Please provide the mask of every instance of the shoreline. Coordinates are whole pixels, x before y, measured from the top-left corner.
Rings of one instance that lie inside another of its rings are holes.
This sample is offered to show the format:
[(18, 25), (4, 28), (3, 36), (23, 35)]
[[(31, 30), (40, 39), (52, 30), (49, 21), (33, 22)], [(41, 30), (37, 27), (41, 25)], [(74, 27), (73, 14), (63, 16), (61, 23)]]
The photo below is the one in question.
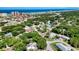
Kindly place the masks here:
[(79, 11), (79, 10), (65, 10), (61, 11), (45, 11), (37, 12), (33, 12), (27, 13), (26, 11), (26, 14), (32, 14), (30, 15), (37, 14), (43, 14), (50, 13), (54, 13), (58, 12), (56, 13), (63, 12), (68, 12), (75, 11)]
[[(25, 11), (18, 11), (20, 10), (14, 11), (10, 11), (9, 13), (5, 11), (3, 12), (1, 12), (1, 9), (0, 12), (1, 13), (8, 13), (9, 14), (13, 12), (17, 12), (22, 13), (34, 15), (32, 14), (44, 14), (49, 13), (62, 12), (66, 12), (75, 11), (79, 11), (79, 10), (57, 10), (55, 11), (51, 10), (47, 10), (43, 11), (43, 10), (38, 11), (40, 10), (32, 11), (27, 11), (27, 9), (25, 13)], [(9, 11), (8, 9), (7, 11)]]

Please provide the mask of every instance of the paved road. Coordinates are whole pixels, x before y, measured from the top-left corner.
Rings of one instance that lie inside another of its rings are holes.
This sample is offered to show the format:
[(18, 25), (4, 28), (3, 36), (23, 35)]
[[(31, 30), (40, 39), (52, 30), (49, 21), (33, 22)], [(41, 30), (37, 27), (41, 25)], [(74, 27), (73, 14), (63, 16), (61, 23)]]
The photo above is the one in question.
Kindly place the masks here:
[(47, 45), (46, 50), (49, 51), (54, 51), (51, 46), (51, 43), (58, 42), (66, 44), (66, 45), (75, 51), (76, 51), (76, 49), (70, 45), (65, 42), (57, 40), (55, 41), (47, 41)]
[(59, 42), (67, 45), (67, 47), (69, 47), (75, 51), (76, 51), (76, 49), (70, 45), (65, 42), (57, 40), (56, 41), (52, 41), (52, 43), (57, 42)]
[(33, 29), (37, 32), (38, 32), (38, 34), (42, 36), (43, 38), (45, 34), (43, 34), (37, 30), (35, 25), (33, 25)]
[[(65, 42), (58, 40), (54, 41), (48, 41), (46, 42), (47, 44), (46, 50), (49, 51), (53, 51), (53, 50), (50, 44), (56, 42), (60, 42), (65, 44), (69, 47), (75, 51), (76, 51), (76, 49), (70, 45)], [(40, 36), (41, 35), (43, 37), (45, 36), (43, 35), (39, 32), (38, 31), (35, 27), (35, 25), (33, 26), (34, 28), (34, 30), (38, 32)], [(59, 24), (56, 26), (59, 26), (60, 22)], [(55, 28), (55, 27), (54, 26), (54, 28)], [(50, 29), (50, 31), (51, 31), (51, 30)]]
[(59, 22), (57, 25), (53, 27), (48, 31), (43, 34), (36, 29), (36, 25), (33, 25), (33, 29), (38, 32), (38, 34), (42, 36), (43, 37), (54, 28), (55, 28), (61, 24)]
[(49, 51), (53, 51), (52, 47), (51, 46), (52, 41), (48, 41), (46, 42), (47, 44), (46, 50)]

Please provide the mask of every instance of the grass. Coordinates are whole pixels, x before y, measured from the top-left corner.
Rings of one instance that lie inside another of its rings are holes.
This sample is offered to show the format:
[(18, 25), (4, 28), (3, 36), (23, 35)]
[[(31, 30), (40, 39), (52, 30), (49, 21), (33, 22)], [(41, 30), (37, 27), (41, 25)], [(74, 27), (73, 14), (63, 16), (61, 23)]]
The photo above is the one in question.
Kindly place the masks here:
[(53, 39), (47, 38), (45, 39), (48, 41), (53, 41)]
[(60, 51), (60, 49), (56, 47), (56, 43), (59, 43), (57, 42), (53, 43), (52, 42), (51, 46), (54, 51)]
[(79, 48), (75, 48), (78, 50), (79, 50)]

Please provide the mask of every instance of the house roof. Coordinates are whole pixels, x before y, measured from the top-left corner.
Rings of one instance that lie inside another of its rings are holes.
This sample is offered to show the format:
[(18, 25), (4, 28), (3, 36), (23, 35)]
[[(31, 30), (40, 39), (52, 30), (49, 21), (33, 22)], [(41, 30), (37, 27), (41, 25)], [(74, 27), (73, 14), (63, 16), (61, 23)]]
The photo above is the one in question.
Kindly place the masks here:
[(70, 48), (69, 47), (64, 45), (65, 44), (59, 43), (56, 44), (56, 45), (60, 50), (65, 51), (70, 51), (72, 49)]
[(34, 43), (30, 43), (27, 45), (27, 49), (37, 49), (37, 45), (34, 41)]

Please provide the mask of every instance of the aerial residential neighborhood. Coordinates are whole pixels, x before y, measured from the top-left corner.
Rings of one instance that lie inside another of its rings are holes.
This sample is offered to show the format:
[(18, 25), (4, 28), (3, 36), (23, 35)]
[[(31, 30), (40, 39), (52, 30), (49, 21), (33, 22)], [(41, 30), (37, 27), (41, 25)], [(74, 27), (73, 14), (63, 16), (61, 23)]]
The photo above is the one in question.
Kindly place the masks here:
[(14, 11), (10, 13), (0, 13), (0, 51), (78, 51), (79, 49), (79, 11), (72, 11), (56, 12), (52, 12), (38, 13), (34, 14), (36, 13), (33, 14), (16, 11)]

